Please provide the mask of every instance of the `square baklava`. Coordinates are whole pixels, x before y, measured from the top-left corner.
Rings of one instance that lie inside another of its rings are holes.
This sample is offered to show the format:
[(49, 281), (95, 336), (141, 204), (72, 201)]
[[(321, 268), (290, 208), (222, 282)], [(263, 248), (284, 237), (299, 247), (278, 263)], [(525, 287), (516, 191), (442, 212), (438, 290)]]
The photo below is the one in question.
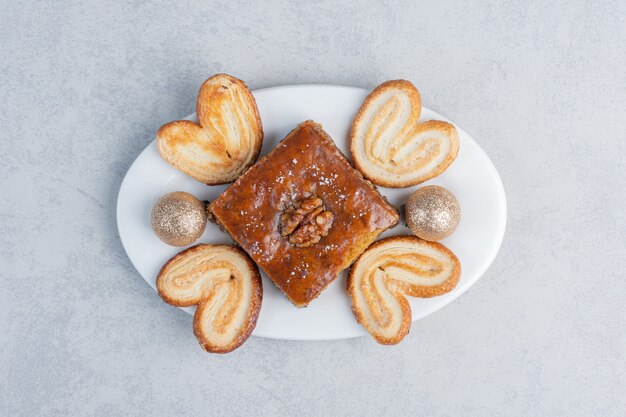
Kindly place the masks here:
[(353, 168), (319, 124), (307, 120), (298, 126), (266, 156), (260, 160), (223, 192), (209, 207), (216, 221), (251, 257), (296, 306), (303, 307), (313, 300), (385, 230), (396, 225), (398, 221), (398, 213), (360, 173)]

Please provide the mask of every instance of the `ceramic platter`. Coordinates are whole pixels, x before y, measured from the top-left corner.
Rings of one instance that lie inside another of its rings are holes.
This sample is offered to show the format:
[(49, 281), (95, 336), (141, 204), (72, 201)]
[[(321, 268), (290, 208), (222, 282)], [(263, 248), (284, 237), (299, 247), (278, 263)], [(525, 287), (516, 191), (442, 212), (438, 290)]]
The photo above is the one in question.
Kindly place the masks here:
[[(450, 293), (430, 299), (409, 298), (414, 320), (422, 318), (440, 309), (461, 295), (477, 281), (494, 260), (503, 239), (506, 221), (506, 203), (503, 185), (493, 164), (475, 140), (455, 124), (459, 132), (460, 151), (457, 159), (443, 174), (421, 185), (436, 184), (446, 187), (456, 195), (462, 210), (462, 217), (458, 230), (442, 242), (458, 256), (462, 266), (462, 275), (458, 286)], [(155, 201), (166, 193), (174, 191), (187, 191), (202, 200), (214, 200), (227, 186), (207, 186), (176, 170), (161, 159), (153, 140), (136, 159), (128, 171), (120, 188), (117, 205), (117, 221), (121, 241), (131, 261), (143, 279), (154, 289), (157, 272), (167, 260), (183, 249), (166, 245), (155, 236), (150, 227), (150, 213)], [(359, 88), (325, 85), (296, 85), (262, 89), (253, 92), (259, 109), (265, 134), (261, 155), (265, 155), (300, 122), (311, 119), (322, 124), (344, 155), (349, 156), (348, 133), (351, 121), (369, 90)], [(349, 338), (366, 334), (364, 329), (354, 320), (346, 290), (345, 270), (308, 308), (296, 309), (263, 273), (264, 291), (262, 309), (253, 335), (270, 338), (300, 340), (319, 340)], [(400, 207), (418, 186), (404, 189), (378, 188), (394, 206)], [(224, 244), (233, 242), (217, 226), (209, 223), (199, 242)], [(424, 107), (420, 120), (437, 119), (453, 122)], [(380, 237), (411, 233), (402, 224)], [(186, 312), (193, 313), (193, 308), (185, 308)], [(195, 121), (195, 114), (187, 118)], [(163, 302), (163, 309), (171, 308)]]

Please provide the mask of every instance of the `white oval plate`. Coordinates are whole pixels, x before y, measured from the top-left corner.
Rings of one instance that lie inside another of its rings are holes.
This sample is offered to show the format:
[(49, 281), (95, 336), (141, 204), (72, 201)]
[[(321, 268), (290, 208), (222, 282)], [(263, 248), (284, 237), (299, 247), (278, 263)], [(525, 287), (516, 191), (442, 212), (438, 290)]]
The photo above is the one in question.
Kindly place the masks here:
[[(442, 242), (458, 256), (462, 265), (462, 275), (458, 286), (450, 293), (430, 299), (409, 298), (414, 321), (431, 314), (457, 298), (478, 280), (494, 260), (503, 239), (506, 221), (506, 202), (502, 182), (494, 166), (482, 149), (466, 132), (457, 126), (460, 139), (460, 150), (457, 160), (441, 175), (424, 184), (436, 184), (446, 187), (456, 195), (462, 210), (462, 220), (454, 234)], [(167, 260), (183, 249), (169, 246), (160, 241), (151, 230), (150, 215), (153, 203), (164, 194), (174, 191), (187, 191), (202, 200), (214, 200), (227, 186), (207, 186), (176, 170), (160, 158), (153, 140), (137, 158), (129, 169), (120, 188), (117, 205), (117, 221), (121, 241), (131, 261), (144, 280), (154, 289), (157, 272)], [(311, 119), (322, 124), (344, 154), (349, 155), (347, 134), (352, 120), (369, 90), (359, 88), (324, 85), (296, 85), (262, 89), (253, 92), (259, 108), (265, 135), (261, 155), (266, 154), (300, 122)], [(296, 309), (263, 272), (264, 291), (262, 309), (253, 335), (271, 338), (295, 340), (322, 340), (348, 338), (367, 334), (354, 320), (346, 290), (345, 270), (308, 308)], [(405, 189), (378, 188), (394, 206), (400, 207), (418, 186)], [(199, 242), (225, 244), (233, 242), (215, 224), (209, 224)], [(421, 120), (448, 119), (423, 107)], [(403, 224), (381, 235), (387, 236), (411, 233)], [(188, 313), (193, 314), (194, 308), (185, 308)], [(196, 120), (194, 114), (187, 119)]]

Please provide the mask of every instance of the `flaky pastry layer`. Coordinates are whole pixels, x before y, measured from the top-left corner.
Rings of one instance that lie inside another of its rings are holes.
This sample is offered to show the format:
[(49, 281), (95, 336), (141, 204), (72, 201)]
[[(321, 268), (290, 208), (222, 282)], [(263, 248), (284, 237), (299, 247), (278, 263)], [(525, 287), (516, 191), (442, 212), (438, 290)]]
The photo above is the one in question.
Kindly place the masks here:
[(183, 307), (197, 305), (193, 323), (194, 333), (205, 350), (216, 353), (226, 353), (235, 349), (245, 342), (255, 327), (262, 301), (262, 282), (258, 269), (252, 260), (242, 251), (232, 246), (200, 244), (182, 251), (167, 262), (157, 276), (157, 290), (162, 299), (171, 305)]
[(257, 159), (263, 141), (263, 129), (254, 97), (243, 81), (225, 74), (218, 74), (205, 81), (199, 91), (196, 110), (198, 123), (185, 120), (171, 122), (161, 127), (157, 134), (157, 145), (160, 155), (175, 168), (208, 185), (222, 184), (234, 181)]
[(418, 122), (422, 109), (419, 91), (407, 80), (394, 80), (385, 82), (374, 89), (366, 98), (354, 119), (350, 134), (350, 143), (352, 158), (357, 168), (370, 180), (377, 185), (394, 188), (408, 187), (423, 182), (440, 174), (452, 163), (457, 156), (459, 148), (458, 134), (455, 127), (447, 122), (435, 121)]
[(410, 306), (406, 296), (421, 297), (432, 297), (449, 292), (457, 285), (461, 271), (460, 263), (454, 254), (442, 244), (422, 240), (414, 236), (395, 236), (375, 242), (367, 249), (351, 267), (348, 280), (348, 291), (351, 298), (353, 312), (358, 322), (381, 344), (398, 344), (408, 333), (412, 319)]

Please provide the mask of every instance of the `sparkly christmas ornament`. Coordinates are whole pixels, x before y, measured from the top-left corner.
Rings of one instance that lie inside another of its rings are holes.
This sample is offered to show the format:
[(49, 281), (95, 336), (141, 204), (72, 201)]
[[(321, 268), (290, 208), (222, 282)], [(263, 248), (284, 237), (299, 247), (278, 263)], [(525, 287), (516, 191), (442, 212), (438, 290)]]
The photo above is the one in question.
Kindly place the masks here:
[(183, 192), (172, 192), (160, 198), (155, 204), (152, 210), (151, 219), (151, 225), (154, 232), (163, 242), (173, 246), (186, 246), (196, 241), (202, 234), (205, 229), (207, 220), (207, 214), (205, 204), (189, 193)]
[(405, 218), (408, 226), (415, 235), (425, 240), (432, 241), (437, 241), (445, 238), (451, 234), (455, 230), (459, 223), (461, 214), (460, 207), (456, 198), (449, 190), (439, 186), (433, 185), (421, 188), (415, 191), (409, 198), (405, 206)]

